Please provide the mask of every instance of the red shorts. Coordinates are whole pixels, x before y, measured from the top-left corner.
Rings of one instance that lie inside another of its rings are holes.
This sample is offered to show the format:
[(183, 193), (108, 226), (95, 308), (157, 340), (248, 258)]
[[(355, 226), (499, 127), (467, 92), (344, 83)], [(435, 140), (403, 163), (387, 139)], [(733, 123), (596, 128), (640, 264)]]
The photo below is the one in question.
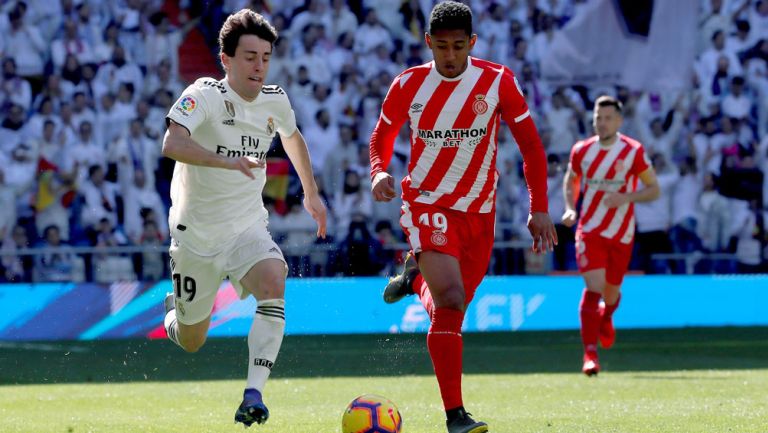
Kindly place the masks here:
[(583, 234), (577, 230), (575, 242), (576, 257), (580, 273), (597, 269), (605, 269), (606, 273), (606, 282), (612, 285), (620, 285), (627, 271), (631, 258), (633, 243), (624, 244), (617, 240), (611, 240), (600, 235), (591, 233)]
[(405, 202), (402, 207), (400, 223), (415, 254), (424, 251), (435, 251), (453, 256), (459, 261), (465, 293), (466, 304), (470, 303), (477, 288), (487, 272), (493, 247), (495, 224), (495, 212), (487, 213), (469, 213), (422, 204)]

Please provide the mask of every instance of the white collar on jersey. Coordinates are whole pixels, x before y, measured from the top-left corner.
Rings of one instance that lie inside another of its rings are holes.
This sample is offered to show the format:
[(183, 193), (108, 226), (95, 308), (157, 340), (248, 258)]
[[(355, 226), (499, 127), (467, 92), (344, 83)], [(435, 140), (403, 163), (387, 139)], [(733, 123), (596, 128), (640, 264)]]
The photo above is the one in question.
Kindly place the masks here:
[(446, 81), (457, 81), (463, 78), (465, 74), (469, 71), (472, 66), (472, 57), (468, 55), (467, 62), (467, 67), (462, 73), (455, 77), (451, 78), (446, 77), (441, 74), (437, 71), (436, 66), (434, 60), (430, 61), (431, 67), (431, 73), (435, 74), (440, 79)]
[(241, 97), (230, 85), (226, 76), (221, 82), (224, 86), (229, 94), (230, 94), (232, 99), (239, 103), (247, 105), (252, 105), (256, 104), (259, 99), (258, 96), (252, 101), (248, 101)]
[(614, 140), (609, 143), (604, 143), (598, 138), (598, 145), (605, 148), (610, 147), (617, 143), (620, 139), (621, 137), (621, 133), (617, 132), (614, 138)]

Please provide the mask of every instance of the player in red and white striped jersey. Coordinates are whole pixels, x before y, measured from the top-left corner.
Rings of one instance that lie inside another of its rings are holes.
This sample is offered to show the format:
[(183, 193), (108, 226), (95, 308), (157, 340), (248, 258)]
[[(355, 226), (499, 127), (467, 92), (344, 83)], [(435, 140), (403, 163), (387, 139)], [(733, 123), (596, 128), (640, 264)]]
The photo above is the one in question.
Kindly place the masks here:
[[(576, 253), (578, 266), (586, 285), (580, 305), (581, 333), (584, 347), (583, 372), (589, 376), (596, 375), (600, 369), (597, 352), (598, 338), (605, 349), (611, 347), (616, 339), (611, 317), (619, 304), (621, 283), (630, 261), (635, 229), (634, 203), (655, 200), (661, 194), (656, 175), (641, 143), (618, 132), (623, 120), (621, 102), (610, 96), (601, 96), (595, 101), (593, 123), (597, 135), (575, 144), (571, 151), (570, 161), (563, 188), (566, 206), (562, 221), (569, 227), (578, 222), (576, 233)], [(581, 215), (577, 216), (576, 199), (583, 184)], [(638, 179), (645, 185), (638, 190)], [(602, 296), (604, 303), (599, 304)]]
[(372, 193), (376, 201), (389, 201), (395, 197), (394, 179), (385, 171), (391, 159), (395, 138), (405, 122), (410, 120), (411, 136), (411, 155), (407, 175), (401, 183), (403, 201), (401, 223), (418, 263), (410, 259), (404, 272), (389, 283), (384, 294), (385, 302), (394, 302), (409, 294), (417, 293), (432, 319), (427, 342), (443, 400), (449, 433), (479, 433), (487, 431), (486, 423), (473, 421), (464, 410), (461, 391), (462, 345), (461, 328), (465, 310), (488, 269), (493, 244), (495, 223), (495, 196), (499, 174), (496, 168), (497, 138), (501, 119), (509, 125), (522, 153), (531, 203), (528, 227), (533, 237), (533, 249), (538, 253), (552, 249), (557, 240), (555, 229), (548, 215), (546, 157), (520, 88), (511, 70), (504, 66), (468, 56), (477, 38), (472, 32), (472, 16), (469, 7), (458, 2), (449, 1), (437, 4), (430, 15), (430, 28), (424, 39), (434, 55), (434, 61), (408, 69), (395, 78), (383, 103), (381, 114), (370, 140)]

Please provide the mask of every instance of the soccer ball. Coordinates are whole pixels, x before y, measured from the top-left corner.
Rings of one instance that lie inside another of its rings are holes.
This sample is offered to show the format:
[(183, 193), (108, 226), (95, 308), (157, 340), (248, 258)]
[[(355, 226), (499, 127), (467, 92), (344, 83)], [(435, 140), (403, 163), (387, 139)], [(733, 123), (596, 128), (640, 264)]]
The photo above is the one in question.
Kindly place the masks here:
[(400, 433), (402, 430), (402, 420), (400, 412), (393, 402), (386, 398), (380, 396), (368, 394), (355, 398), (348, 406), (344, 412), (342, 419), (342, 433)]

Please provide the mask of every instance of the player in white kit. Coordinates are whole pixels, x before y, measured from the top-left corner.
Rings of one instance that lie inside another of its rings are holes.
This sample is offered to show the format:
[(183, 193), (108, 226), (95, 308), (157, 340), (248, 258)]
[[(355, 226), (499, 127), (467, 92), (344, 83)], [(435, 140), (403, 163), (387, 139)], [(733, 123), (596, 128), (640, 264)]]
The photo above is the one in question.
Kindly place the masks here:
[(326, 237), (326, 211), (314, 179), (306, 144), (297, 126), (288, 97), (280, 87), (265, 84), (273, 44), (277, 38), (276, 30), (260, 14), (244, 9), (226, 18), (219, 35), (220, 58), (226, 73), (225, 79), (200, 78), (184, 91), (167, 116), (168, 129), (163, 142), (163, 155), (176, 161), (171, 187), (172, 206), (168, 215), (172, 241), (170, 252), (174, 292), (166, 298), (165, 328), (169, 338), (188, 352), (196, 352), (205, 343), (217, 290), (223, 279), (228, 277), (242, 299), (251, 294), (257, 299), (258, 306), (248, 337), (249, 356), (247, 381), (242, 402), (235, 415), (235, 421), (247, 425), (265, 422), (270, 414), (262, 400), (262, 392), (281, 345), (285, 325), (284, 294), (287, 269), (281, 250), (272, 239), (267, 229), (268, 212), (264, 207), (261, 194), (266, 181), (265, 157), (274, 136), (279, 133), (283, 145), (300, 178), (304, 191), (304, 206), (318, 224), (318, 237)]

